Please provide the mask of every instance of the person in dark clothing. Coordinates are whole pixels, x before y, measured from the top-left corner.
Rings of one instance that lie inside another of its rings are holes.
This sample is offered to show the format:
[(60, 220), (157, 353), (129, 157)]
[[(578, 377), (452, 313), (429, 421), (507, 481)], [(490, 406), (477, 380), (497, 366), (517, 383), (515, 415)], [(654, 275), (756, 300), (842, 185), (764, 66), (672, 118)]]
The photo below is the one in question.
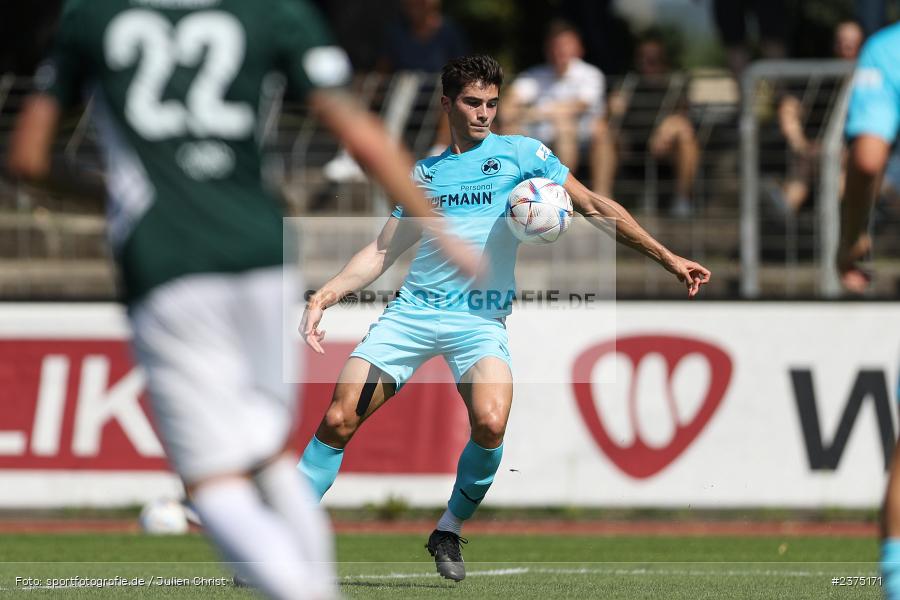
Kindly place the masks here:
[(442, 14), (441, 0), (404, 0), (402, 4), (402, 17), (389, 28), (386, 35), (384, 48), (378, 66), (380, 70), (387, 72), (409, 70), (437, 73), (448, 60), (467, 54), (467, 43), (462, 32), (453, 21)]
[(786, 57), (787, 30), (783, 2), (779, 0), (713, 0), (713, 16), (722, 41), (726, 49), (728, 65), (734, 75), (738, 80), (752, 58), (751, 43), (748, 39), (747, 18), (752, 16), (756, 22), (756, 29), (759, 33), (758, 45), (760, 54), (765, 58), (773, 59)]

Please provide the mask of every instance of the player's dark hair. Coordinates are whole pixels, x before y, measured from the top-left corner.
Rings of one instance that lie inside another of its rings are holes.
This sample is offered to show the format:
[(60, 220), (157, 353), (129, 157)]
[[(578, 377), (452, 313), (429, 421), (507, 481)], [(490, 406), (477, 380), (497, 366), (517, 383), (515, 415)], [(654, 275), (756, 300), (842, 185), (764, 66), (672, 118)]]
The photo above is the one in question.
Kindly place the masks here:
[(451, 98), (455, 99), (466, 85), (475, 84), (486, 87), (495, 84), (499, 89), (503, 82), (503, 71), (501, 66), (493, 57), (486, 55), (470, 55), (451, 60), (442, 68), (441, 79), (443, 94)]

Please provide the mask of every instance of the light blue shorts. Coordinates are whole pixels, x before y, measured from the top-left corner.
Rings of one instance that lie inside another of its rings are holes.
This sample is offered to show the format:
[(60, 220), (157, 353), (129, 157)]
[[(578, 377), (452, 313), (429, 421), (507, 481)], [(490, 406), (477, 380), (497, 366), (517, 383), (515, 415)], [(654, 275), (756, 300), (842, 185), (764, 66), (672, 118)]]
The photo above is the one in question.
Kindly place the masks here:
[(462, 311), (452, 311), (414, 306), (398, 300), (389, 305), (378, 321), (371, 325), (366, 335), (351, 355), (366, 360), (394, 379), (398, 391), (422, 364), (436, 356), (443, 356), (451, 370), (456, 383), (480, 359), (490, 356), (499, 358), (512, 367), (504, 318), (491, 318)]

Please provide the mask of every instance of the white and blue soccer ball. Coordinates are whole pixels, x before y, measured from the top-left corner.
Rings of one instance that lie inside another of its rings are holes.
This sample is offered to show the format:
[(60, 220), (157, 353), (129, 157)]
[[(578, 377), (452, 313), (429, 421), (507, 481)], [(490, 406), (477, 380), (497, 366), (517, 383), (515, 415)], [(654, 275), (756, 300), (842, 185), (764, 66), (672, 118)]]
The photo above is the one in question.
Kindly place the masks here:
[(511, 192), (507, 201), (506, 220), (514, 236), (523, 242), (531, 244), (545, 244), (554, 242), (568, 230), (573, 214), (573, 206), (570, 196), (562, 186), (547, 178), (532, 178), (519, 183)]
[(147, 503), (143, 508), (139, 517), (140, 526), (143, 532), (156, 535), (175, 535), (187, 533), (189, 526), (185, 510), (180, 502), (170, 499), (158, 499)]

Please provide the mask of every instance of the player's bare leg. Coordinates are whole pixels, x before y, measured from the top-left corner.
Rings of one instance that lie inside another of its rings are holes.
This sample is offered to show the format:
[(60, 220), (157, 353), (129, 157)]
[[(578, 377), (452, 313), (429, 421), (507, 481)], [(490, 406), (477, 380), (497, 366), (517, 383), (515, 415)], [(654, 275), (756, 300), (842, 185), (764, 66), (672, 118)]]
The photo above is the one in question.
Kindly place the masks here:
[(372, 364), (358, 357), (350, 357), (342, 370), (334, 390), (332, 400), (313, 438), (303, 453), (298, 469), (307, 477), (314, 492), (320, 500), (334, 482), (341, 464), (344, 448), (362, 423), (395, 394), (396, 387), (392, 379)]
[(316, 432), (316, 438), (336, 448), (344, 448), (360, 425), (391, 397), (395, 394), (395, 386), (392, 380), (377, 367), (359, 357), (350, 357), (341, 372), (333, 394), (332, 401)]
[(425, 546), (435, 558), (437, 570), (443, 577), (458, 581), (466, 576), (460, 545), (468, 541), (460, 537), (463, 521), (471, 517), (489, 489), (502, 457), (502, 445), (511, 406), (513, 385), (510, 371), (506, 362), (496, 357), (485, 357), (479, 361), (462, 376), (458, 388), (467, 406), (472, 435), (459, 460), (457, 476), (448, 506)]
[(472, 440), (484, 448), (498, 448), (502, 443), (512, 403), (513, 384), (511, 372), (506, 362), (496, 357), (485, 357), (479, 361), (462, 376), (458, 389), (467, 407), (472, 434)]

